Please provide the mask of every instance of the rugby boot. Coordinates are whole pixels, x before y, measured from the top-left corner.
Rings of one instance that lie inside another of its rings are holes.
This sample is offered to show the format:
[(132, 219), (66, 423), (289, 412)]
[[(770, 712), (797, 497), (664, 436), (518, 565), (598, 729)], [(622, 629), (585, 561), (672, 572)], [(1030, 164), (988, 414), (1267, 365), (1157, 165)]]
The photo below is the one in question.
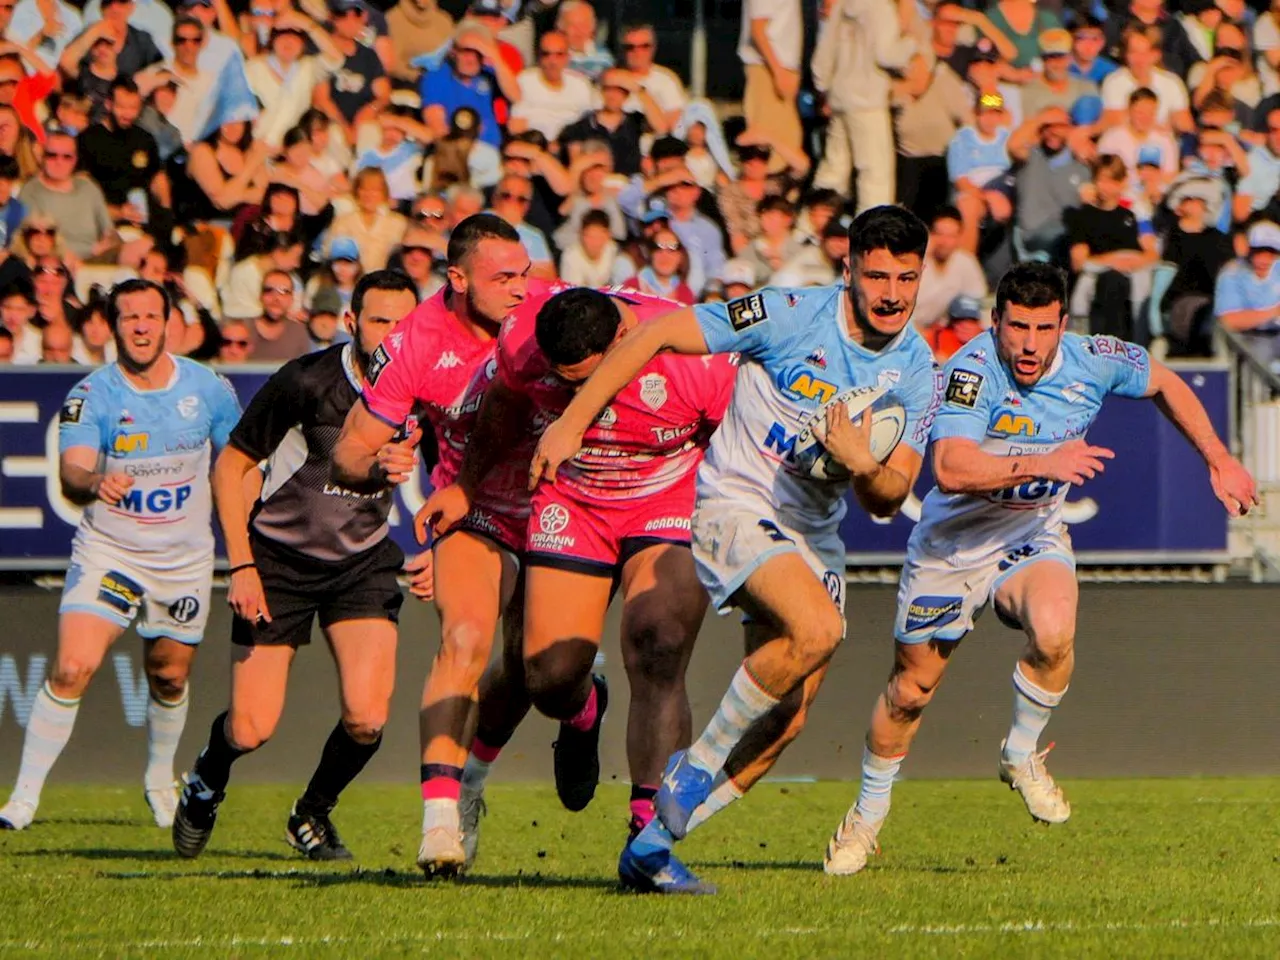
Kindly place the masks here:
[(1018, 764), (1010, 762), (1004, 754), (1005, 741), (1001, 742), (1000, 779), (1020, 794), (1030, 814), (1035, 820), (1048, 824), (1063, 823), (1069, 819), (1071, 811), (1070, 805), (1045, 766), (1045, 758), (1053, 747), (1053, 742), (1043, 751), (1033, 753)]
[(714, 775), (690, 763), (686, 750), (673, 754), (668, 763), (655, 802), (656, 813), (666, 827), (676, 839), (683, 839), (688, 831), (688, 824), (695, 810), (709, 797), (714, 785)]
[(22, 830), (27, 828), (33, 821), (36, 811), (36, 807), (25, 801), (11, 799), (0, 811), (0, 830)]
[(599, 737), (608, 702), (608, 687), (604, 676), (594, 675), (592, 679), (597, 697), (596, 718), (588, 731), (580, 731), (565, 723), (561, 722), (558, 739), (553, 743), (555, 781), (558, 796), (563, 806), (571, 812), (578, 812), (586, 808), (594, 797), (600, 774)]
[(676, 857), (668, 846), (646, 843), (643, 831), (641, 835), (631, 840), (623, 847), (618, 866), (619, 880), (625, 889), (640, 893), (653, 893), (671, 895), (708, 895), (717, 893), (715, 886), (700, 879)]
[(469, 789), (465, 778), (462, 785), (458, 804), (462, 847), (464, 852), (464, 870), (469, 870), (474, 862), (478, 851), (479, 825), (481, 817), (487, 814), (487, 808), (484, 798), (484, 790), (482, 782), (476, 789)]
[(295, 803), (286, 826), (286, 841), (310, 860), (319, 861), (351, 860), (352, 855), (342, 842), (328, 814), (303, 810)]
[(424, 833), (417, 857), (417, 862), (427, 878), (451, 878), (460, 874), (466, 867), (468, 862), (463, 844), (464, 839), (457, 830), (443, 825), (429, 828)]
[(824, 872), (830, 875), (851, 875), (861, 871), (865, 867), (870, 856), (880, 852), (877, 836), (880, 824), (872, 825), (861, 817), (854, 806), (846, 815), (828, 843), (824, 858)]
[(178, 803), (178, 795), (175, 784), (159, 788), (148, 787), (144, 789), (144, 795), (153, 817), (156, 826), (165, 829), (172, 828)]
[(225, 798), (225, 791), (216, 791), (206, 785), (197, 773), (192, 772), (184, 776), (182, 790), (172, 824), (172, 841), (175, 851), (182, 857), (195, 858), (203, 851), (213, 832), (219, 805)]

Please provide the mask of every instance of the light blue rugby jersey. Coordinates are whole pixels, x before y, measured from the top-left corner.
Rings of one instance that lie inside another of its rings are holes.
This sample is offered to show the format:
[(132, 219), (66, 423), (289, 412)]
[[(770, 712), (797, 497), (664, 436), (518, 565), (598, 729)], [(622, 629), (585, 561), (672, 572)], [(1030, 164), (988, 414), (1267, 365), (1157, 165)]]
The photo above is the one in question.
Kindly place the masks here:
[[(995, 456), (1021, 456), (1048, 453), (1066, 441), (1083, 437), (1109, 394), (1135, 398), (1145, 395), (1150, 378), (1150, 357), (1144, 348), (1113, 337), (1065, 334), (1056, 358), (1043, 378), (1031, 388), (1020, 388), (998, 356), (993, 334), (990, 330), (971, 340), (946, 366), (944, 397), (932, 429), (932, 439), (963, 438), (977, 441), (982, 450)], [(984, 553), (1031, 537), (1060, 523), (1069, 484), (1060, 481), (1034, 480), (987, 495), (945, 494), (935, 487), (924, 500), (922, 516), (912, 539), (913, 544), (926, 541), (946, 551)]]
[(85, 507), (75, 540), (76, 550), (99, 547), (140, 557), (153, 569), (175, 569), (213, 552), (211, 524), (210, 447), (220, 451), (240, 416), (240, 406), (230, 382), (196, 362), (175, 355), (175, 375), (164, 389), (144, 391), (131, 384), (115, 362), (97, 369), (71, 390), (60, 413), (59, 451), (86, 446), (99, 451), (99, 470), (133, 476), (134, 483), (119, 504), (112, 506), (97, 500)]
[(767, 287), (731, 302), (698, 305), (694, 310), (711, 353), (739, 352), (741, 360), (729, 411), (713, 437), (698, 475), (698, 497), (750, 497), (769, 505), (790, 523), (817, 530), (838, 524), (844, 513), (848, 481), (826, 482), (812, 479), (797, 466), (796, 439), (808, 421), (838, 393), (852, 387), (887, 386), (900, 397), (908, 415), (904, 442), (923, 454), (940, 395), (941, 376), (929, 348), (910, 323), (880, 352), (869, 351), (850, 339), (846, 326), (847, 292), (842, 282), (824, 287), (788, 288)]

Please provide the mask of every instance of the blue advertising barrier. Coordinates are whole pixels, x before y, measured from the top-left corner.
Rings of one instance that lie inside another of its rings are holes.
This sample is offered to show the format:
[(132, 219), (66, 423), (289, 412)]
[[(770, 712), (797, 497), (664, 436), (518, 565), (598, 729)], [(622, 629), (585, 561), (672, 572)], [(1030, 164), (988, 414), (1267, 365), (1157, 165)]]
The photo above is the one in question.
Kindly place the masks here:
[[(1200, 457), (1150, 402), (1110, 399), (1090, 433), (1090, 441), (1117, 451), (1103, 475), (1070, 495), (1067, 510), (1073, 541), (1084, 563), (1213, 563), (1227, 558), (1227, 524), (1225, 512), (1214, 498)], [(0, 376), (0, 570), (65, 570), (79, 511), (61, 496), (58, 480), (57, 421), (62, 402), (73, 385), (86, 374), (83, 368), (7, 368)], [(850, 509), (842, 529), (852, 565), (895, 563), (901, 559), (922, 498), (932, 484), (927, 466), (901, 516), (888, 523), (873, 522), (858, 506)], [(1224, 368), (1196, 366), (1178, 370), (1205, 405), (1220, 435), (1227, 436), (1230, 393), (1229, 373)], [(412, 516), (424, 501), (429, 485), (423, 473), (398, 488), (391, 518), (392, 535), (408, 553), (420, 549), (413, 539)], [(270, 371), (245, 367), (226, 370), (244, 405), (264, 383)]]

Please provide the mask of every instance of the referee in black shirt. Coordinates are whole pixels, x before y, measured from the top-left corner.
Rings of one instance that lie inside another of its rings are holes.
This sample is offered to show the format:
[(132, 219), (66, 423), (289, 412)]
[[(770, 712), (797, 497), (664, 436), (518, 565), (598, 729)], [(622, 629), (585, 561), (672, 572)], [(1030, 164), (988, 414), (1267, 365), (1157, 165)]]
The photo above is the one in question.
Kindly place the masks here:
[[(420, 431), (411, 416), (377, 457), (386, 479), (367, 491), (348, 489), (330, 481), (331, 454), (347, 414), (360, 395), (371, 354), (395, 324), (417, 306), (414, 282), (401, 273), (384, 270), (365, 275), (356, 287), (346, 319), (353, 341), (291, 361), (271, 377), (250, 403), (214, 469), (214, 493), (232, 570), (228, 601), (234, 610), (231, 706), (213, 721), (209, 739), (186, 780), (173, 826), (173, 848), (184, 857), (196, 857), (208, 843), (234, 760), (260, 747), (273, 734), (283, 709), (289, 669), (298, 647), (308, 644), (316, 615), (337, 664), (342, 718), (330, 735), (309, 785), (295, 804), (287, 824), (287, 840), (312, 860), (350, 859), (328, 816), (340, 795), (378, 749), (393, 690), (398, 613), (403, 598), (396, 578), (405, 556), (387, 534), (393, 486), (412, 474)], [(409, 562), (412, 592), (425, 599), (431, 594), (430, 551)], [(249, 512), (245, 476), (263, 460), (267, 461), (260, 495)]]

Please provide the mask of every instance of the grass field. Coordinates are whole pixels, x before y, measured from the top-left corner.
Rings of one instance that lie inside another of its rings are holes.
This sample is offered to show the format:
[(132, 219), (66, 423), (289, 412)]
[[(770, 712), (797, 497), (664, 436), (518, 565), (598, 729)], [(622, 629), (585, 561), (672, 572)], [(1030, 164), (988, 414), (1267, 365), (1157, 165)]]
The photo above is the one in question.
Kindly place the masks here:
[(42, 956), (250, 957), (278, 951), (301, 957), (463, 956), (664, 957), (1108, 956), (1280, 956), (1280, 860), (1277, 856), (1278, 782), (1267, 780), (1084, 781), (1065, 784), (1075, 812), (1070, 824), (1050, 829), (1032, 824), (1017, 797), (994, 781), (904, 782), (896, 789), (893, 817), (881, 836), (885, 853), (857, 878), (831, 879), (820, 872), (822, 846), (850, 800), (851, 784), (767, 784), (681, 845), (685, 858), (721, 887), (717, 898), (652, 898), (618, 893), (613, 869), (624, 828), (626, 793), (604, 786), (591, 808), (575, 816), (561, 810), (548, 786), (492, 787), (476, 872), (462, 882), (426, 884), (413, 866), (420, 817), (414, 786), (355, 786), (334, 819), (357, 857), (355, 865), (318, 865), (299, 860), (281, 839), (291, 790), (258, 786), (233, 789), (207, 854), (195, 862), (175, 859), (166, 833), (148, 825), (140, 792), (120, 789), (50, 788), (36, 825), (21, 834), (0, 834), (0, 954)]

